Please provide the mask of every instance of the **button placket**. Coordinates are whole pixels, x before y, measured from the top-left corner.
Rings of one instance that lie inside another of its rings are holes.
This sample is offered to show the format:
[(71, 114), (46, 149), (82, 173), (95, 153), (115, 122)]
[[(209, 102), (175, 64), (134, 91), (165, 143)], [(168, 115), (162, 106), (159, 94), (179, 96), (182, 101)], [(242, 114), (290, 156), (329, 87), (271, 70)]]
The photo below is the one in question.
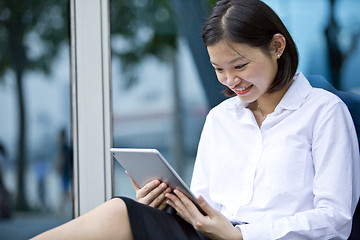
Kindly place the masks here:
[(244, 193), (247, 193), (248, 195), (243, 197), (245, 198), (247, 203), (250, 202), (253, 195), (254, 188), (254, 184), (257, 167), (259, 161), (262, 153), (262, 147), (263, 143), (262, 138), (262, 134), (260, 130), (259, 130), (255, 145), (253, 154), (250, 160), (245, 178), (246, 184), (244, 188)]

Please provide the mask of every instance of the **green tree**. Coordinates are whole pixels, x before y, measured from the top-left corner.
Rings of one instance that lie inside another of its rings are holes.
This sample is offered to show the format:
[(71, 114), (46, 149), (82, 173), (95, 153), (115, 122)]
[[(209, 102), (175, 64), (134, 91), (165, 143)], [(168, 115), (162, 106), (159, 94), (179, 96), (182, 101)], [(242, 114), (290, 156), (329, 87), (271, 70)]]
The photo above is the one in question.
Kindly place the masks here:
[[(146, 57), (152, 56), (168, 64), (173, 71), (172, 86), (173, 86), (172, 93), (174, 103), (173, 130), (173, 143), (172, 147), (173, 155), (176, 164), (176, 168), (181, 174), (183, 159), (183, 142), (182, 113), (178, 72), (176, 59), (177, 41), (178, 34), (175, 15), (171, 3), (167, 0), (137, 0), (133, 1), (111, 0), (110, 3), (111, 15), (111, 34), (113, 42), (122, 41), (121, 48), (119, 48), (114, 43), (112, 47), (112, 58), (120, 58), (120, 66), (123, 75), (121, 79), (127, 88), (133, 86), (135, 82), (139, 80), (137, 68)], [(145, 81), (148, 79), (141, 79)]]
[(61, 45), (68, 39), (68, 14), (69, 4), (68, 0), (49, 0), (45, 1), (37, 0), (0, 0), (0, 81), (3, 81), (5, 75), (12, 71), (13, 80), (16, 82), (16, 89), (18, 109), (18, 137), (16, 157), (17, 167), (17, 194), (15, 206), (17, 210), (28, 210), (27, 198), (25, 192), (25, 171), (27, 163), (26, 158), (27, 145), (26, 141), (27, 137), (27, 130), (26, 126), (27, 120), (25, 99), (24, 92), (24, 76), (29, 71), (41, 71), (47, 74), (50, 73), (51, 65), (51, 61), (56, 57)]
[(173, 12), (168, 0), (136, 0), (132, 1), (116, 0), (110, 0), (110, 6), (111, 36), (114, 41), (121, 39), (123, 42), (121, 50), (113, 46), (112, 53), (112, 58), (120, 58), (121, 62), (121, 68), (125, 76), (125, 83), (128, 87), (137, 81), (136, 70), (139, 63), (147, 56), (154, 56), (159, 59), (165, 61), (169, 61), (169, 55), (173, 54), (177, 47), (177, 30)]

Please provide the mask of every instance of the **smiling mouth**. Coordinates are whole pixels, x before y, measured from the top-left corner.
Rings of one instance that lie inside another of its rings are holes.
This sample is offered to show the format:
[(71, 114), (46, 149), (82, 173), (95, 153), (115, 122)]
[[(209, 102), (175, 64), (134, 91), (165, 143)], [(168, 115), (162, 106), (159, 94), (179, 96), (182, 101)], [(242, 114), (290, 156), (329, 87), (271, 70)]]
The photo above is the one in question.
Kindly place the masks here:
[(250, 86), (242, 87), (237, 87), (232, 89), (236, 94), (241, 95), (245, 94), (249, 92), (253, 86), (254, 85), (248, 85)]

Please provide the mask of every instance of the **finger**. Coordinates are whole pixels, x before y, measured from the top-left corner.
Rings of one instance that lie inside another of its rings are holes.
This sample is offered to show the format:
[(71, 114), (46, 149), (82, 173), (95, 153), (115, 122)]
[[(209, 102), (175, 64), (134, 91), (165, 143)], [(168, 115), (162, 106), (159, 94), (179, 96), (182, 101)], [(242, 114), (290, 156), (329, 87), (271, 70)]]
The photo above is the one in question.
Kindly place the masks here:
[(165, 196), (166, 194), (171, 192), (171, 190), (172, 189), (168, 188), (162, 193), (161, 198), (161, 203), (156, 207), (160, 210), (164, 210), (168, 205), (166, 202), (167, 198)]
[(188, 210), (192, 217), (193, 216), (198, 217), (202, 217), (204, 216), (199, 210), (193, 202), (184, 194), (180, 191), (176, 189), (174, 192), (182, 202), (183, 204)]
[[(139, 201), (141, 199), (146, 198), (148, 202), (147, 203), (149, 203), (153, 200), (151, 198), (147, 197), (153, 190), (160, 186), (161, 182), (158, 180), (153, 180), (146, 184), (136, 192), (136, 197)], [(144, 203), (147, 204), (144, 202), (142, 203)]]
[(166, 194), (166, 196), (169, 200), (166, 202), (171, 206), (177, 211), (178, 215), (182, 217), (182, 218), (190, 223), (191, 223), (192, 218), (190, 213), (188, 209), (180, 199), (178, 196), (170, 193)]
[(124, 172), (128, 175), (134, 186), (136, 191), (137, 191), (141, 188), (140, 187), (134, 180), (127, 171)]
[(160, 205), (162, 204), (162, 202), (166, 199), (165, 194), (171, 192), (171, 188), (167, 187), (166, 183), (162, 183), (161, 185), (156, 188), (152, 191), (145, 197), (149, 203), (149, 206), (156, 208)]
[(177, 206), (175, 204), (170, 198), (166, 198), (168, 199), (165, 201), (167, 205), (171, 206), (172, 207), (176, 210), (177, 213), (178, 211)]
[(167, 201), (167, 197), (166, 199), (165, 195), (167, 193), (171, 192), (171, 190), (169, 187), (168, 189), (170, 189), (169, 191), (165, 191), (167, 192), (164, 194), (164, 198), (161, 203), (157, 208), (157, 209), (162, 210), (166, 209), (168, 206)]
[(197, 199), (198, 201), (198, 203), (202, 210), (211, 217), (212, 216), (217, 213), (215, 209), (211, 207), (211, 205), (203, 198), (204, 197), (200, 195)]
[(181, 215), (178, 213), (183, 211), (181, 209), (175, 202), (176, 200), (172, 199), (177, 197), (173, 195), (171, 195), (173, 194), (169, 195), (167, 193), (166, 197), (167, 197), (166, 203), (172, 207), (176, 210), (177, 214), (181, 216)]
[(165, 210), (168, 205), (166, 202), (166, 200), (165, 200), (156, 208), (162, 211), (163, 210)]

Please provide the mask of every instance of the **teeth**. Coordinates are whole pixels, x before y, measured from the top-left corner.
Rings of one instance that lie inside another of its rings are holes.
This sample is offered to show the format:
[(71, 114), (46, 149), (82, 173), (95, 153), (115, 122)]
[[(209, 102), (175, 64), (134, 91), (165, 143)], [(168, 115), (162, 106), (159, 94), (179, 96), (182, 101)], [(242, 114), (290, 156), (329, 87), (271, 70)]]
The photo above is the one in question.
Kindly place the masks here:
[(251, 84), (250, 86), (239, 88), (235, 88), (236, 91), (240, 91), (240, 92), (245, 90), (251, 87)]

